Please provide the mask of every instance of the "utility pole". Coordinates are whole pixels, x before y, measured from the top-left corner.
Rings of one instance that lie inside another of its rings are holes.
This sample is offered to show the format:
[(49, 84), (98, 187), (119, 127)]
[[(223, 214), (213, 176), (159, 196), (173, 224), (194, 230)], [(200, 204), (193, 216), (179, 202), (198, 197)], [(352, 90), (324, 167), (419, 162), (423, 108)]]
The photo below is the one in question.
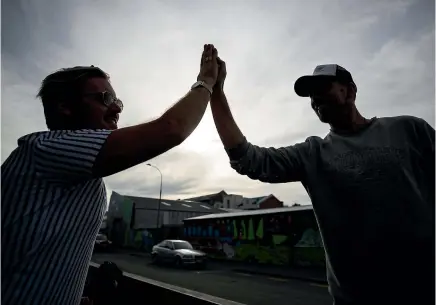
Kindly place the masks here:
[(161, 172), (158, 167), (155, 166), (151, 164), (148, 164), (146, 165), (155, 168), (160, 174), (160, 188), (158, 204), (157, 215), (156, 223), (156, 227), (158, 230), (160, 223), (160, 212), (161, 206), (162, 188), (162, 184), (163, 176)]

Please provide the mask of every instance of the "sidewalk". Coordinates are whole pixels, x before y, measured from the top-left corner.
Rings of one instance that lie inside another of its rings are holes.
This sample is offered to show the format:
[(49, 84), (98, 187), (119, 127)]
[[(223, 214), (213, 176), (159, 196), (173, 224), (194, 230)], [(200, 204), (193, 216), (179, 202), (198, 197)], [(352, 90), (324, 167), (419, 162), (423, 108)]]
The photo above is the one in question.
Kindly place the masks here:
[[(324, 268), (304, 267), (277, 266), (275, 265), (251, 264), (237, 261), (229, 261), (212, 259), (208, 265), (212, 269), (226, 269), (235, 272), (257, 275), (261, 275), (286, 279), (296, 279), (325, 285), (327, 284), (326, 275), (326, 271)], [(150, 258), (150, 254), (136, 250), (130, 249), (120, 249), (116, 252), (147, 258)]]

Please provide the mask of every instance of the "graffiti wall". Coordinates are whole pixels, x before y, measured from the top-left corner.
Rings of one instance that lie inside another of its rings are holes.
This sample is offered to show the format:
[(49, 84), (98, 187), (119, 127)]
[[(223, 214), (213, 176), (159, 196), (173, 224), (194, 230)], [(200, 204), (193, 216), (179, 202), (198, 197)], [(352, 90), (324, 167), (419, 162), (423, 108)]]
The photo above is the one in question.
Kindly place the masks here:
[(128, 246), (133, 247), (139, 250), (141, 250), (150, 251), (154, 244), (153, 235), (151, 230), (144, 229), (142, 230), (130, 230), (130, 233), (126, 242)]
[(131, 229), (128, 237), (125, 243), (127, 246), (135, 248), (139, 250), (143, 250), (148, 252), (151, 251), (153, 246), (164, 239), (183, 239), (183, 233), (182, 226), (173, 226), (169, 227), (163, 226), (157, 230), (156, 228), (150, 229)]
[(210, 257), (243, 261), (283, 265), (324, 265), (324, 252), (315, 219), (312, 211), (303, 211), (296, 213), (270, 214), (238, 217), (197, 221), (185, 221), (184, 238), (192, 243), (194, 247), (208, 253)]

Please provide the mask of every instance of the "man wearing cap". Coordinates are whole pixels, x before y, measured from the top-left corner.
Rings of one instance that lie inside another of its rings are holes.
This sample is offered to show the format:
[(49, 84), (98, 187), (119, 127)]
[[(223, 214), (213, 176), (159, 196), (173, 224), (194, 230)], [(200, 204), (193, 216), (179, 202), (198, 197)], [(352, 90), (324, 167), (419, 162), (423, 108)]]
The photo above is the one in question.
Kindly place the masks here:
[(367, 119), (360, 114), (355, 105), (357, 87), (350, 73), (340, 66), (333, 64), (316, 66), (312, 76), (303, 76), (295, 82), (295, 91), (300, 96), (310, 98), (312, 108), (322, 122), (330, 125), (330, 132), (323, 138), (311, 136), (303, 142), (280, 148), (269, 148), (259, 147), (248, 142), (234, 120), (227, 102), (223, 87), (226, 74), (225, 63), (219, 59), (220, 70), (211, 100), (211, 108), (216, 126), (233, 168), (239, 173), (253, 179), (270, 183), (301, 182), (310, 196), (321, 234), (325, 250), (329, 290), (336, 304), (434, 304), (434, 266), (435, 146), (435, 130), (422, 119), (410, 116), (387, 117)]

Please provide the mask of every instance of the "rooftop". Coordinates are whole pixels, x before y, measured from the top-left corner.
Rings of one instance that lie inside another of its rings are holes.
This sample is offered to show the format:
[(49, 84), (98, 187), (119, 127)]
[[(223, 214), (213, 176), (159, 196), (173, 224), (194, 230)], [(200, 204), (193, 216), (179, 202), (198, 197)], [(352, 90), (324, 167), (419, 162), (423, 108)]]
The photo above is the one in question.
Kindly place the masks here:
[[(187, 200), (170, 200), (161, 198), (160, 209), (162, 211), (169, 211), (192, 212), (209, 214), (212, 213), (225, 213), (225, 210), (216, 208), (200, 202), (191, 201)], [(159, 206), (159, 198), (137, 197), (133, 196), (121, 195), (116, 193), (116, 194), (134, 202), (136, 209), (153, 210), (157, 210)]]
[(223, 190), (221, 191), (216, 193), (203, 195), (195, 197), (193, 197), (185, 199), (185, 201), (187, 200), (202, 201), (211, 199), (219, 197), (229, 195)]
[(261, 209), (253, 210), (236, 212), (220, 213), (205, 215), (189, 218), (185, 219), (185, 221), (198, 220), (212, 219), (221, 218), (238, 217), (243, 216), (251, 216), (256, 215), (273, 214), (291, 212), (304, 211), (309, 210), (313, 210), (312, 205), (302, 205), (304, 206), (286, 207), (281, 208)]

